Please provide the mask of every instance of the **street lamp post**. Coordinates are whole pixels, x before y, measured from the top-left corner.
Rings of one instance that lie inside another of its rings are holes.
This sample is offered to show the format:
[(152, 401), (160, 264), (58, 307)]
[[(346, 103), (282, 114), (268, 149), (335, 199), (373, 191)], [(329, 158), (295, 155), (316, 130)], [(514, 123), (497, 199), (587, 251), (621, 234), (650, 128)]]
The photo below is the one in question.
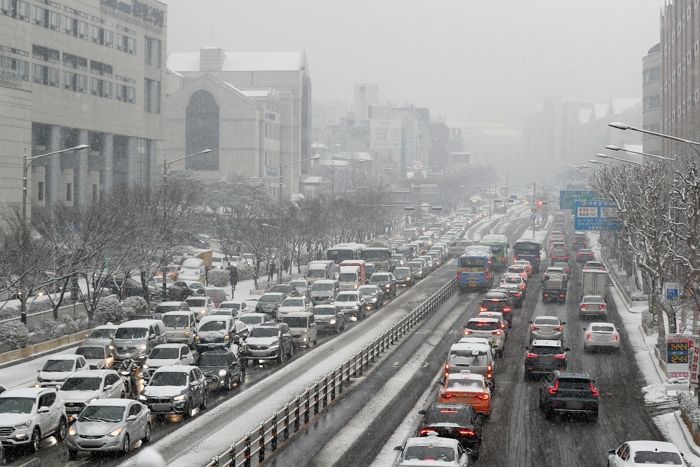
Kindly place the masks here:
[(634, 131), (650, 135), (683, 143), (691, 147), (697, 156), (700, 157), (700, 150), (698, 149), (700, 146), (700, 142), (695, 141), (682, 138), (671, 135), (666, 134), (632, 126), (621, 122), (610, 122), (608, 125), (613, 128), (625, 131), (627, 130)]
[(643, 166), (648, 165), (646, 164), (626, 159), (619, 158), (605, 154), (601, 153), (598, 153), (594, 155), (599, 158), (615, 160), (622, 162)]
[[(73, 147), (28, 157), (26, 147), (23, 156), (23, 162), (22, 167), (23, 171), (22, 180), (22, 225), (23, 231), (22, 240), (23, 244), (22, 251), (22, 274), (26, 273), (26, 253), (28, 249), (27, 241), (29, 236), (29, 226), (27, 220), (27, 206), (28, 184), (28, 177), (32, 162), (38, 159), (49, 157), (73, 151), (79, 151), (90, 148), (85, 144), (81, 144)], [(27, 321), (27, 307), (26, 301), (27, 299), (26, 292), (20, 283), (19, 296), (20, 294), (20, 304), (21, 308), (20, 313), (21, 322), (26, 325)]]
[(615, 145), (606, 145), (606, 149), (613, 151), (620, 151), (632, 154), (640, 155), (662, 160), (675, 161), (677, 157), (669, 157), (652, 154), (640, 151), (637, 151), (620, 147)]
[[(205, 149), (195, 153), (174, 159), (168, 160), (166, 155), (163, 161), (163, 176), (162, 180), (163, 188), (163, 220), (161, 224), (162, 234), (164, 234), (164, 229), (166, 228), (167, 204), (168, 170), (174, 163), (201, 155), (210, 153), (212, 149)], [(166, 273), (163, 265), (161, 264), (163, 299), (167, 299), (167, 286)]]

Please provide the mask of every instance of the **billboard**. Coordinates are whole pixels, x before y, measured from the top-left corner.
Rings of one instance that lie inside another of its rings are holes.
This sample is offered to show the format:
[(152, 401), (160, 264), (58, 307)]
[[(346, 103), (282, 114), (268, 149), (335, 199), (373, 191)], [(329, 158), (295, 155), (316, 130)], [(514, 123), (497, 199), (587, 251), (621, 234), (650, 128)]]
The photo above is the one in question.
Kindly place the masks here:
[(570, 189), (560, 190), (560, 209), (565, 209), (574, 210), (574, 202), (577, 200), (591, 200), (596, 199), (599, 197), (596, 192), (590, 190)]
[(613, 201), (596, 199), (594, 200), (578, 200), (574, 202), (574, 218), (575, 230), (618, 230), (623, 227), (618, 217), (618, 211), (617, 206)]

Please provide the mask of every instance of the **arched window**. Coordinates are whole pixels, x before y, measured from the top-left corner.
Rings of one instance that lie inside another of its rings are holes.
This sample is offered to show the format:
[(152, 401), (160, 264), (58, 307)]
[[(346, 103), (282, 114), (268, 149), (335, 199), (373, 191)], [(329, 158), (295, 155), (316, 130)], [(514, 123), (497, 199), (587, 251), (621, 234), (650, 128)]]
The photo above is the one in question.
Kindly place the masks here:
[(191, 96), (186, 111), (186, 155), (195, 153), (205, 149), (211, 149), (210, 153), (186, 159), (186, 170), (219, 170), (219, 108), (213, 96), (208, 91), (198, 90)]

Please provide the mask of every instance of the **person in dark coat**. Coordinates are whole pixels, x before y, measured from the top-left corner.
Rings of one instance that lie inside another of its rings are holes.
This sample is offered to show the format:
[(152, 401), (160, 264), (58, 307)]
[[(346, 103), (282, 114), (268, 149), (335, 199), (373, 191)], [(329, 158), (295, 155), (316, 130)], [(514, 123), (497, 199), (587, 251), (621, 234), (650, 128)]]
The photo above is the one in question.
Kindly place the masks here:
[(235, 265), (231, 265), (229, 268), (229, 278), (232, 289), (232, 299), (238, 280), (238, 273), (237, 269)]
[(273, 261), (270, 262), (268, 272), (268, 281), (271, 282), (273, 281), (274, 275), (275, 272), (277, 268), (276, 264), (273, 259)]
[(289, 274), (290, 272), (291, 262), (289, 258), (290, 257), (285, 257), (283, 263), (283, 272), (284, 270), (286, 274)]

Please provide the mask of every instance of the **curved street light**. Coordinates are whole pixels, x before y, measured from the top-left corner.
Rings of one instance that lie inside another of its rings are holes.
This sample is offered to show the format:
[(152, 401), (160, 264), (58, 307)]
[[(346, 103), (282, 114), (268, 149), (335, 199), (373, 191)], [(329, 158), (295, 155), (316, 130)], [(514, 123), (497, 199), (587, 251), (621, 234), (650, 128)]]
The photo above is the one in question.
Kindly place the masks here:
[(638, 162), (620, 158), (601, 153), (596, 153), (595, 156), (600, 158), (616, 160), (622, 162), (633, 164), (641, 166), (645, 166), (646, 164)]
[(697, 156), (700, 157), (700, 142), (682, 138), (675, 136), (636, 127), (630, 125), (622, 122), (610, 122), (608, 125), (613, 128), (625, 131), (629, 130), (659, 137), (683, 143), (691, 147)]
[(619, 151), (625, 152), (631, 154), (641, 155), (658, 159), (665, 160), (675, 161), (677, 156), (671, 157), (673, 158), (669, 157), (638, 151), (633, 150), (614, 145), (606, 145), (605, 148), (609, 150), (618, 152)]

